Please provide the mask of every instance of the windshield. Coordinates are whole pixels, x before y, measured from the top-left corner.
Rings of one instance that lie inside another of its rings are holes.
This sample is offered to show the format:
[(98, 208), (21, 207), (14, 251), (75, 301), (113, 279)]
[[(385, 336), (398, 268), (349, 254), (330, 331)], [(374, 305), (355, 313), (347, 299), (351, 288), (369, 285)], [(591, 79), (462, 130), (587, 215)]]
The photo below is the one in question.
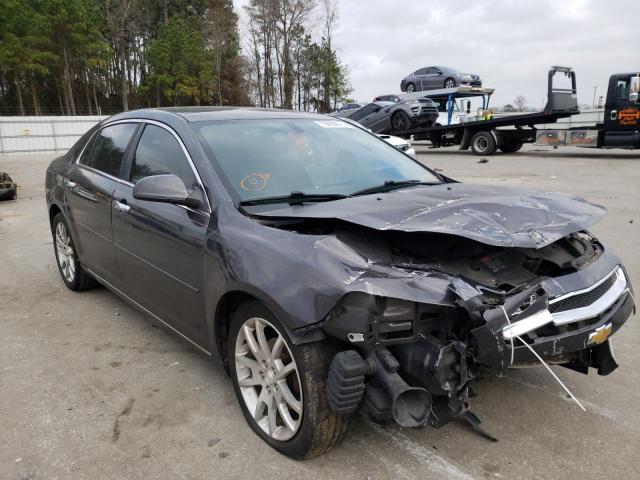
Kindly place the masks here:
[(400, 182), (404, 180), (415, 180), (427, 183), (440, 183), (439, 179), (427, 169), (389, 144), (362, 129), (341, 120), (331, 119), (265, 119), (200, 122), (192, 124), (210, 156), (215, 167), (229, 188), (243, 201), (289, 195), (293, 192), (314, 195), (336, 194), (347, 195), (388, 182)]

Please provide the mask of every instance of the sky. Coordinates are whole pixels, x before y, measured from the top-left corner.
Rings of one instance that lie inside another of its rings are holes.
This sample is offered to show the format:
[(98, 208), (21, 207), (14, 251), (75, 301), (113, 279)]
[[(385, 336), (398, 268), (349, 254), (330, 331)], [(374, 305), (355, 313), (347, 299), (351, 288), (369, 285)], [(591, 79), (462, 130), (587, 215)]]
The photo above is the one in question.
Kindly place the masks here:
[[(369, 101), (379, 94), (399, 92), (401, 79), (418, 68), (431, 65), (444, 65), (480, 75), (484, 86), (496, 89), (491, 104), (499, 106), (512, 102), (517, 95), (524, 94), (530, 107), (542, 107), (546, 101), (547, 73), (550, 65), (564, 65), (573, 67), (577, 75), (579, 104), (592, 104), (595, 85), (599, 96), (605, 96), (608, 77), (613, 73), (640, 69), (640, 55), (638, 25), (640, 18), (640, 0), (353, 0), (337, 0), (338, 20), (334, 42), (341, 60), (349, 67), (354, 100)], [(238, 0), (235, 6), (240, 7), (246, 1)]]

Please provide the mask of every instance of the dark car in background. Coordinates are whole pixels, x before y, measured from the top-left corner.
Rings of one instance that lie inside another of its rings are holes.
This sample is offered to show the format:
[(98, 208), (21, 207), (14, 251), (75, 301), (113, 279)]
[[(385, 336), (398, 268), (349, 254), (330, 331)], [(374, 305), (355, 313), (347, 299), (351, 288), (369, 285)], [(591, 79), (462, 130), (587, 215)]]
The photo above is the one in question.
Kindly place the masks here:
[(383, 94), (385, 95), (380, 95), (375, 97), (373, 100), (375, 102), (383, 101), (388, 102), (398, 103), (398, 102), (402, 101), (402, 99), (399, 95), (393, 94)]
[(396, 131), (403, 131), (413, 128), (431, 126), (436, 120), (438, 116), (438, 112), (436, 104), (430, 99), (424, 98), (416, 100), (402, 100), (399, 102), (390, 102), (378, 101), (370, 103), (359, 109), (343, 116), (359, 123), (370, 130), (375, 133), (388, 133)]
[(338, 118), (342, 118), (347, 116), (354, 112), (360, 108), (361, 108), (366, 104), (358, 103), (348, 103), (343, 105), (339, 108), (330, 114), (330, 115)]
[(578, 197), (507, 186), (463, 184), (437, 173), (365, 130), (340, 119), (303, 112), (222, 107), (135, 110), (110, 117), (89, 131), (64, 155), (52, 161), (46, 172), (45, 191), (57, 266), (68, 289), (79, 291), (101, 283), (202, 352), (219, 360), (229, 372), (242, 413), (254, 432), (277, 451), (294, 458), (316, 457), (339, 443), (347, 431), (351, 416), (359, 407), (380, 422), (392, 420), (404, 427), (441, 426), (456, 418), (474, 418), (468, 407), (473, 385), (482, 375), (505, 375), (509, 368), (531, 366), (545, 360), (585, 373), (593, 366), (604, 376), (617, 368), (607, 341), (635, 310), (631, 286), (620, 259), (587, 229), (604, 216), (605, 210)]
[(421, 68), (406, 76), (401, 82), (400, 87), (402, 92), (410, 92), (446, 88), (452, 88), (465, 85), (482, 87), (482, 80), (478, 75), (465, 73), (454, 68), (439, 66), (430, 66)]

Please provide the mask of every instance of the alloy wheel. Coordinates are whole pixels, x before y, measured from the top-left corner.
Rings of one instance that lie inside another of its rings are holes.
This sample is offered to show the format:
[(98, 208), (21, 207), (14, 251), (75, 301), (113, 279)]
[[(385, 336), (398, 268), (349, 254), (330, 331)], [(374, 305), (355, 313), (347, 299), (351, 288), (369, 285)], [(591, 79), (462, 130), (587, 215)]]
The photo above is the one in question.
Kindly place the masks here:
[(445, 83), (444, 87), (447, 88), (454, 88), (455, 86), (455, 81), (451, 79), (448, 79)]
[(58, 263), (61, 272), (63, 276), (68, 283), (72, 283), (74, 281), (76, 273), (76, 267), (75, 256), (69, 233), (66, 226), (63, 222), (58, 222), (56, 226), (56, 231), (55, 238)]
[(298, 431), (302, 422), (303, 408), (302, 390), (298, 368), (284, 337), (273, 324), (262, 318), (254, 317), (245, 321), (238, 332), (235, 344), (235, 369), (239, 388), (246, 407), (256, 423), (265, 433), (275, 440), (284, 441), (291, 439)]

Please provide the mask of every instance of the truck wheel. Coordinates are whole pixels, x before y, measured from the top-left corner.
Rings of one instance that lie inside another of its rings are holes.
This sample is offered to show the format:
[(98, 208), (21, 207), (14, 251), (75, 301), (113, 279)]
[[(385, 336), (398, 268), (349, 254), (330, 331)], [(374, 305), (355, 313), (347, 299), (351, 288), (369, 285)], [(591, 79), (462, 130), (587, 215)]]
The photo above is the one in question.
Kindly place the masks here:
[(483, 132), (478, 132), (472, 137), (471, 142), (471, 149), (475, 155), (491, 155), (495, 152), (496, 148), (496, 142), (492, 134), (486, 131), (481, 131)]
[(242, 305), (232, 316), (228, 340), (229, 366), (235, 392), (246, 420), (255, 433), (274, 449), (287, 456), (297, 459), (311, 458), (322, 454), (340, 442), (346, 433), (349, 423), (350, 415), (339, 415), (330, 410), (326, 396), (326, 383), (330, 362), (337, 351), (331, 342), (324, 341), (295, 345), (290, 340), (283, 326), (272, 313), (259, 302), (252, 301)]
[(512, 153), (516, 152), (520, 150), (523, 144), (522, 142), (516, 142), (514, 143), (507, 143), (500, 146), (499, 148), (502, 152), (507, 153)]
[(412, 83), (408, 83), (406, 87), (406, 91), (409, 93), (415, 92), (415, 85)]

